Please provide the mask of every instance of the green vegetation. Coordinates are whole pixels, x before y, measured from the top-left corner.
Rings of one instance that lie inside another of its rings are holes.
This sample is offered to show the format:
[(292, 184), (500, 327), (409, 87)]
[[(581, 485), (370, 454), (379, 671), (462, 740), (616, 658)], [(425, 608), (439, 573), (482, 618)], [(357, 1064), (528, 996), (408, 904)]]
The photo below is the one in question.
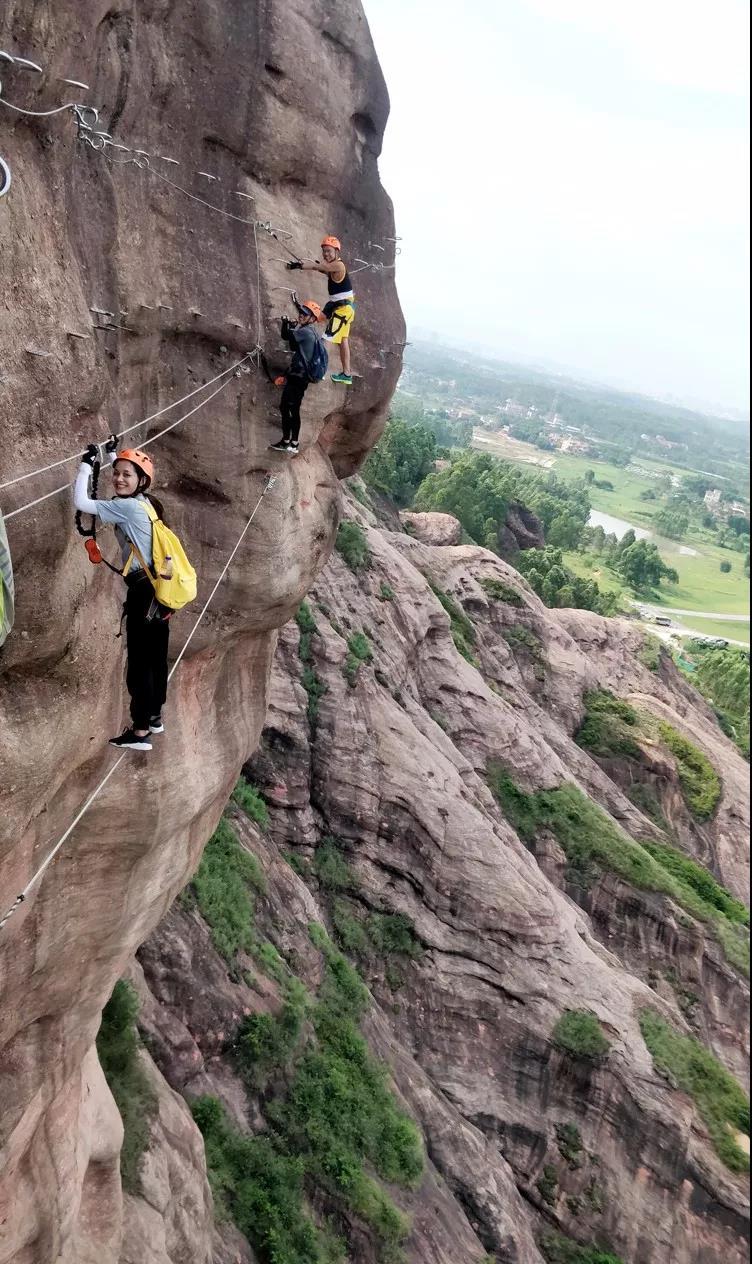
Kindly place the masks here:
[(556, 1168), (551, 1165), (545, 1165), (541, 1175), (537, 1181), (536, 1186), (544, 1202), (551, 1206), (555, 1205), (557, 1197), (558, 1184), (558, 1180)]
[(321, 679), (313, 668), (305, 667), (301, 677), (301, 682), (308, 696), (307, 709), (307, 717), (310, 724), (314, 730), (318, 720), (321, 698), (327, 693), (328, 687)]
[(721, 911), (728, 920), (749, 927), (750, 914), (745, 905), (736, 899), (716, 881), (709, 871), (677, 849), (669, 845), (645, 840), (641, 844), (668, 872), (673, 874), (681, 883), (695, 891), (705, 904)]
[(325, 836), (314, 854), (313, 869), (323, 891), (338, 893), (351, 891), (357, 888), (358, 882), (357, 877), (345, 859), (342, 850), (340, 842), (332, 836)]
[(380, 600), (385, 601), (393, 601), (395, 597), (395, 593), (392, 587), (386, 581), (381, 581), (379, 596)]
[(395, 1264), (403, 1258), (400, 1247), (410, 1225), (376, 1178), (405, 1187), (416, 1185), (424, 1165), (420, 1137), (413, 1124), (401, 1111), (388, 1086), (387, 1070), (372, 1057), (358, 1027), (369, 1005), (368, 993), (357, 973), (333, 946), (321, 926), (310, 926), (312, 942), (324, 954), (325, 972), (318, 999), (310, 997), (300, 983), (291, 979), (280, 1015), (254, 1015), (242, 1021), (234, 1046), (237, 1064), (251, 1091), (276, 1083), (279, 1091), (265, 1098), (264, 1111), (270, 1132), (264, 1137), (241, 1138), (232, 1129), (217, 1102), (203, 1098), (193, 1110), (204, 1135), (212, 1187), (265, 1264), (299, 1264), (303, 1261), (327, 1264), (342, 1257), (341, 1244), (315, 1227), (307, 1211), (304, 1198), (322, 1190), (335, 1210), (347, 1209), (365, 1220), (375, 1232), (384, 1264)]
[(525, 626), (520, 624), (502, 629), (502, 635), (513, 651), (525, 651), (534, 659), (542, 661), (544, 657), (542, 644), (537, 635)]
[(603, 1033), (597, 1018), (593, 1013), (583, 1010), (567, 1010), (558, 1019), (552, 1034), (553, 1043), (561, 1050), (577, 1058), (596, 1062), (602, 1060), (608, 1052), (610, 1045)]
[(723, 560), (720, 564), (720, 571), (725, 574), (731, 573), (732, 568), (732, 564), (727, 560)]
[(491, 600), (519, 607), (525, 605), (522, 596), (517, 588), (493, 577), (483, 577), (478, 582)]
[(491, 764), (487, 771), (488, 783), (504, 814), (525, 842), (531, 844), (542, 830), (550, 830), (567, 856), (569, 881), (587, 889), (603, 870), (611, 870), (639, 889), (652, 890), (669, 896), (690, 915), (709, 925), (722, 947), (729, 962), (745, 974), (749, 974), (749, 934), (738, 918), (729, 916), (721, 906), (717, 894), (709, 901), (702, 892), (694, 861), (680, 867), (671, 849), (658, 848), (654, 843), (642, 844), (630, 838), (598, 806), (570, 782), (552, 790), (527, 793), (520, 789), (501, 765)]
[(574, 738), (579, 746), (598, 756), (622, 755), (636, 760), (641, 756), (641, 750), (633, 734), (639, 730), (639, 716), (635, 709), (606, 690), (594, 690), (585, 694), (585, 716)]
[(255, 943), (253, 924), (254, 897), (265, 890), (265, 880), (257, 860), (242, 848), (229, 821), (223, 817), (206, 846), (197, 872), (191, 884), (200, 911), (210, 929), (213, 945), (232, 967), (239, 951), (251, 952)]
[(651, 634), (646, 634), (644, 638), (643, 644), (637, 655), (639, 660), (648, 670), (656, 671), (660, 668), (662, 653), (662, 646), (660, 640)]
[(419, 485), (432, 468), (438, 454), (435, 435), (423, 425), (413, 425), (401, 420), (391, 420), (381, 438), (369, 455), (363, 467), (363, 476), (368, 486), (390, 497), (399, 506), (408, 506)]
[(444, 591), (428, 579), (429, 586), (450, 618), (450, 632), (456, 648), (461, 655), (472, 665), (477, 666), (477, 661), (473, 653), (473, 648), (476, 643), (476, 632), (472, 622), (458, 604)]
[(631, 802), (661, 829), (668, 833), (670, 828), (664, 814), (656, 791), (651, 785), (639, 782), (634, 782), (627, 788), (626, 793)]
[(231, 1216), (238, 1228), (252, 1244), (262, 1264), (345, 1264), (344, 1246), (327, 1233), (318, 1229), (307, 1212), (304, 1190), (305, 1166), (298, 1156), (285, 1154), (270, 1137), (243, 1135), (233, 1126), (217, 1098), (203, 1096), (192, 1104), (193, 1117), (204, 1137), (208, 1175), (215, 1202), (215, 1213), (220, 1218)]
[(692, 1097), (720, 1158), (734, 1172), (749, 1171), (749, 1158), (737, 1141), (736, 1133), (750, 1135), (749, 1102), (741, 1087), (710, 1052), (693, 1037), (684, 1036), (653, 1011), (645, 1009), (640, 1016), (641, 1032), (657, 1069), (670, 1077), (680, 1089)]
[(543, 549), (531, 549), (523, 551), (516, 560), (517, 567), (543, 602), (550, 607), (588, 609), (604, 615), (613, 615), (618, 609), (618, 597), (614, 593), (602, 590), (594, 579), (583, 579), (564, 564), (562, 549), (548, 545)]
[(150, 1122), (158, 1110), (157, 1098), (139, 1058), (140, 1043), (136, 1027), (139, 1003), (135, 990), (129, 982), (119, 979), (104, 1009), (96, 1042), (99, 1061), (123, 1122), (124, 1136), (120, 1157), (120, 1169), (124, 1191), (133, 1194), (140, 1193), (140, 1163), (149, 1143)]
[(668, 723), (661, 721), (658, 727), (663, 740), (675, 757), (679, 779), (687, 806), (695, 817), (701, 821), (707, 820), (713, 815), (721, 794), (721, 782), (713, 766), (704, 754)]
[(556, 1125), (555, 1130), (558, 1148), (561, 1155), (571, 1168), (578, 1168), (581, 1164), (584, 1151), (581, 1135), (577, 1126), (571, 1123)]
[(548, 1264), (624, 1264), (620, 1258), (595, 1246), (584, 1246), (555, 1232), (549, 1231), (543, 1235), (540, 1244), (541, 1250)]
[(304, 600), (299, 607), (295, 617), (300, 633), (298, 653), (301, 662), (308, 663), (312, 660), (312, 637), (317, 631), (317, 626), (310, 607)]
[(736, 743), (745, 758), (749, 759), (750, 707), (750, 666), (748, 653), (733, 647), (715, 648), (702, 641), (692, 641), (686, 649), (697, 669), (692, 674), (692, 682), (713, 705), (721, 727)]
[(349, 568), (355, 573), (370, 568), (371, 558), (365, 531), (356, 521), (346, 520), (340, 524), (336, 539), (335, 546)]
[(249, 783), (241, 776), (232, 793), (232, 799), (244, 812), (247, 816), (259, 825), (261, 829), (266, 829), (269, 824), (269, 816), (267, 807), (258, 789)]
[(363, 663), (371, 663), (373, 659), (373, 653), (369, 639), (364, 632), (356, 632), (347, 639), (347, 655), (343, 669), (344, 674), (351, 688), (356, 684), (360, 668)]
[(679, 620), (684, 628), (702, 635), (732, 641), (738, 641), (743, 644), (737, 648), (742, 652), (747, 652), (750, 640), (750, 621), (737, 621), (718, 619), (696, 618), (692, 616), (682, 615)]

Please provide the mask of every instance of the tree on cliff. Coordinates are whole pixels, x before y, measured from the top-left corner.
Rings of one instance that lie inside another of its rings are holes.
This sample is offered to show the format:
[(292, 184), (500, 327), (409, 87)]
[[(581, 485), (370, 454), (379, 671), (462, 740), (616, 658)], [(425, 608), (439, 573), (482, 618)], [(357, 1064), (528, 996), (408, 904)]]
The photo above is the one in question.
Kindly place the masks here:
[(664, 562), (655, 544), (641, 539), (631, 544), (619, 554), (615, 564), (615, 569), (630, 586), (638, 591), (657, 587), (663, 578), (674, 584), (678, 582), (678, 572)]
[(422, 425), (412, 425), (402, 420), (392, 420), (381, 439), (370, 454), (363, 468), (363, 477), (368, 485), (389, 496), (401, 507), (410, 503), (416, 489), (431, 469), (437, 454), (436, 438), (430, 430)]

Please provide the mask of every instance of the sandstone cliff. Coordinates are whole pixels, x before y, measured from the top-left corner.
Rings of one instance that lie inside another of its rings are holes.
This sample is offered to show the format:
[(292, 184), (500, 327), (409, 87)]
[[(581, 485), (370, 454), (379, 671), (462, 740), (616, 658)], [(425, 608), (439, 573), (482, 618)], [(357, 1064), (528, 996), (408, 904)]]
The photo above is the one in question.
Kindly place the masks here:
[[(362, 272), (356, 368), (364, 375), (347, 397), (328, 382), (310, 391), (304, 411), (303, 456), (284, 466), (171, 687), (168, 742), (120, 767), (0, 937), (0, 1259), (18, 1264), (106, 1264), (119, 1258), (122, 1222), (118, 1159), (120, 1126), (92, 1049), (102, 1010), (115, 982), (190, 875), (264, 721), (276, 628), (289, 619), (331, 546), (338, 516), (338, 474), (350, 472), (379, 433), (398, 372), (404, 328), (391, 273)], [(252, 229), (187, 197), (138, 164), (116, 165), (124, 150), (97, 151), (77, 138), (72, 112), (32, 119), (0, 107), (1, 151), (13, 171), (12, 191), (0, 205), (4, 300), (0, 307), (2, 482), (53, 462), (164, 407), (222, 372), (257, 343), (276, 354), (275, 319), (286, 306), (284, 252), (262, 228), (255, 249)], [(43, 65), (42, 76), (2, 61), (3, 94), (29, 111), (47, 111), (72, 98), (101, 107), (99, 124), (117, 143), (176, 160), (159, 168), (195, 197), (291, 232), (298, 249), (314, 255), (323, 231), (338, 231), (354, 257), (394, 232), (391, 204), (380, 186), (376, 164), (389, 105), (361, 6), (216, 0), (198, 5), (7, 2), (0, 15), (0, 46)], [(2, 815), (0, 876), (4, 913), (113, 764), (104, 740), (119, 729), (123, 708), (121, 643), (115, 640), (121, 594), (110, 574), (91, 567), (73, 530), (70, 497), (62, 493), (7, 520), (16, 578), (16, 624), (0, 655), (0, 744)], [(157, 483), (201, 577), (200, 597), (207, 597), (259, 496), (269, 461), (277, 396), (257, 370), (224, 379), (228, 388), (154, 446)], [(52, 491), (75, 472), (75, 463), (2, 491), (4, 514)], [(169, 1191), (180, 1183), (180, 1171), (166, 1158), (157, 1207), (178, 1224)], [(196, 606), (173, 623), (173, 653), (189, 634)], [(172, 1103), (160, 1116), (165, 1138), (176, 1131), (181, 1111)], [(138, 429), (131, 442), (156, 434), (159, 422)], [(69, 88), (62, 79), (84, 80), (90, 91)], [(193, 1204), (210, 1204), (202, 1185)]]
[[(702, 827), (711, 869), (739, 894), (746, 876), (746, 766), (668, 659), (645, 666), (643, 634), (632, 625), (579, 611), (548, 611), (512, 568), (479, 547), (432, 545), (378, 527), (368, 509), (352, 500), (347, 513), (365, 529), (371, 563), (354, 573), (337, 552), (311, 591), (303, 632), (292, 623), (281, 634), (262, 746), (244, 770), (269, 805), (269, 827), (260, 829), (235, 808), (231, 817), (239, 839), (259, 860), (268, 884), (257, 911), (258, 928), (311, 988), (317, 983), (306, 926), (321, 920), (360, 963), (375, 1000), (366, 1024), (371, 1046), (387, 1061), (401, 1098), (421, 1126), (428, 1160), (424, 1184), (412, 1195), (398, 1195), (413, 1224), (405, 1255), (412, 1262), (540, 1261), (536, 1243), (552, 1226), (574, 1240), (607, 1244), (629, 1264), (700, 1264), (746, 1257), (746, 1183), (721, 1164), (691, 1098), (656, 1071), (639, 1029), (644, 1009), (656, 1009), (679, 1031), (696, 1035), (743, 1081), (748, 1063), (747, 982), (706, 923), (688, 915), (681, 903), (600, 867), (585, 881), (550, 829), (531, 841), (535, 860), (488, 789), (488, 767), (500, 762), (524, 792), (547, 790), (573, 780), (626, 840), (668, 837), (574, 739), (589, 691), (604, 687), (673, 722), (696, 740), (723, 774), (723, 794), (713, 818)], [(246, 1095), (227, 1041), (245, 1013), (279, 1009), (276, 984), (249, 958), (250, 977), (233, 983), (212, 945), (197, 907), (174, 908), (140, 952), (144, 1031), (169, 1083), (191, 1098), (209, 1091), (223, 1101), (241, 1128), (263, 1128), (264, 1096)], [(595, 1013), (612, 1047), (603, 1063), (578, 1062), (551, 1043), (556, 1020), (568, 1008)], [(365, 951), (354, 928), (382, 916), (406, 919), (421, 950), (405, 957)], [(334, 838), (351, 877), (334, 892), (318, 860)], [(354, 1261), (377, 1259), (357, 1222), (349, 1226)], [(664, 753), (660, 783), (668, 798), (679, 799), (677, 774)], [(352, 637), (365, 635), (373, 656), (352, 662)], [(654, 773), (659, 754), (646, 746), (644, 770)], [(317, 679), (315, 723), (311, 723), (311, 675)], [(691, 832), (673, 835), (691, 855)], [(561, 1139), (577, 1137), (574, 1157)]]

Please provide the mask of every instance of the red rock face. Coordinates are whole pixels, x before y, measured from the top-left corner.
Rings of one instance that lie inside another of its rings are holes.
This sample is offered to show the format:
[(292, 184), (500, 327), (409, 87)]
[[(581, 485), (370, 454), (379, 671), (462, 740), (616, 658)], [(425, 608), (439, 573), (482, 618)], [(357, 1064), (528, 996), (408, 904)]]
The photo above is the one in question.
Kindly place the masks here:
[[(91, 1051), (103, 1004), (124, 967), (191, 873), (242, 764), (259, 739), (276, 628), (289, 617), (329, 552), (338, 519), (338, 474), (354, 468), (380, 432), (399, 368), (404, 329), (392, 273), (360, 272), (352, 364), (362, 376), (349, 394), (327, 382), (308, 390), (300, 456), (293, 465), (267, 452), (278, 433), (278, 393), (258, 370), (224, 378), (227, 389), (153, 446), (158, 491), (200, 574), (199, 602), (172, 621), (173, 651), (182, 645), (261, 494), (267, 469), (278, 474), (170, 689), (166, 739), (150, 755), (124, 762), (0, 937), (0, 1154), (0, 1260), (26, 1264), (106, 1264), (117, 1259), (121, 1232), (117, 1126)], [(219, 214), (176, 190), (117, 148), (103, 154), (79, 139), (71, 112), (34, 120), (0, 108), (0, 152), (13, 170), (12, 192), (0, 202), (3, 301), (0, 305), (0, 483), (59, 459), (156, 411), (226, 370), (260, 341), (273, 364), (281, 357), (276, 320), (289, 307), (285, 249), (267, 233)], [(166, 0), (114, 9), (103, 3), (30, 6), (10, 0), (0, 17), (0, 46), (41, 62), (42, 77), (2, 62), (3, 94), (10, 101), (38, 112), (72, 99), (100, 106), (100, 125), (117, 143), (149, 152), (151, 167), (216, 207), (290, 231), (297, 252), (315, 257), (322, 232), (338, 232), (350, 260), (394, 233), (391, 204), (380, 186), (376, 164), (389, 103), (360, 5), (264, 3), (230, 0), (174, 5)], [(0, 875), (4, 913), (114, 762), (104, 743), (122, 725), (122, 643), (115, 640), (122, 594), (114, 577), (90, 566), (74, 531), (69, 494), (60, 494), (7, 520), (16, 578), (16, 624), (0, 653), (0, 746), (2, 813)], [(74, 477), (74, 463), (0, 492), (5, 515)], [(178, 416), (179, 410), (134, 432), (129, 442), (142, 442)], [(324, 278), (307, 274), (304, 294), (324, 300)], [(91, 91), (64, 86), (62, 78), (83, 80)]]

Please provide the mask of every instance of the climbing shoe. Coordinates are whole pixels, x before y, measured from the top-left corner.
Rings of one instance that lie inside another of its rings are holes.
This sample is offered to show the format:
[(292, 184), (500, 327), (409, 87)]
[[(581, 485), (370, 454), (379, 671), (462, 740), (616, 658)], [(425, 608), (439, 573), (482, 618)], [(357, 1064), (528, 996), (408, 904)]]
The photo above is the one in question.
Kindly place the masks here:
[(352, 376), (344, 373), (335, 373), (330, 376), (333, 383), (342, 384), (347, 386), (351, 386), (353, 382)]
[(142, 751), (147, 751), (152, 749), (152, 745), (148, 738), (148, 735), (142, 737), (136, 735), (132, 728), (128, 728), (118, 737), (109, 740), (109, 744), (121, 749), (128, 749)]
[(159, 714), (150, 718), (149, 725), (150, 734), (160, 734), (164, 732), (164, 725), (161, 714)]
[(298, 455), (300, 451), (300, 447), (298, 441), (290, 441), (288, 445), (287, 450), (290, 456), (294, 457)]
[(269, 450), (285, 453), (288, 453), (290, 449), (290, 443), (283, 439), (275, 443), (269, 445)]

